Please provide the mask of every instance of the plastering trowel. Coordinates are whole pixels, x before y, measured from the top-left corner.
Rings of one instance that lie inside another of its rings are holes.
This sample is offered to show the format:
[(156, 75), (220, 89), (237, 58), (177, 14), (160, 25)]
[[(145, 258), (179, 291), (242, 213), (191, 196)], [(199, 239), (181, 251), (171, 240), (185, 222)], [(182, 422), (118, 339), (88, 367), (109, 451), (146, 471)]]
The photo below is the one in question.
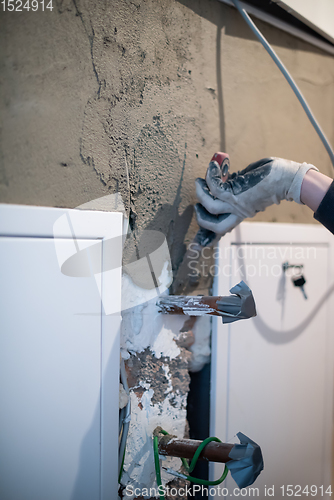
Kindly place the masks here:
[[(204, 247), (213, 246), (219, 237), (214, 232), (200, 227), (193, 241), (189, 245), (187, 250), (179, 267), (172, 286), (172, 294), (178, 294), (183, 293), (185, 289), (187, 289), (189, 284), (195, 286), (198, 284), (195, 276), (189, 273), (190, 269), (194, 268), (196, 264), (195, 259), (200, 260), (201, 252)], [(228, 153), (218, 152), (212, 156), (210, 163), (214, 162), (218, 164), (221, 170), (221, 175), (223, 183), (227, 180), (230, 163)], [(194, 255), (199, 256), (194, 258)]]

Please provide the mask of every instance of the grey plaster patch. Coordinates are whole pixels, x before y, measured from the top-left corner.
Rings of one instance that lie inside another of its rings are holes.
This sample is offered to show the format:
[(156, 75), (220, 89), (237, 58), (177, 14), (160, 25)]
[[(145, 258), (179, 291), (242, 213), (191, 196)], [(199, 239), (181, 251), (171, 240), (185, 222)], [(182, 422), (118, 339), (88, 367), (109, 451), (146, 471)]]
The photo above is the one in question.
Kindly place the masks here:
[[(180, 7), (168, 0), (163, 6), (154, 4), (154, 9), (150, 9), (150, 3), (137, 2), (135, 10), (131, 2), (125, 2), (115, 11), (112, 19), (104, 18), (105, 11), (100, 4), (93, 11), (84, 4), (75, 4), (90, 44), (93, 69), (98, 83), (95, 95), (89, 99), (86, 106), (82, 132), (80, 151), (83, 162), (95, 171), (104, 187), (111, 191), (117, 190), (121, 192), (130, 221), (131, 230), (154, 229), (161, 230), (168, 238), (174, 265), (179, 261), (184, 250), (183, 242), (192, 218), (193, 186), (184, 188), (178, 185), (185, 176), (185, 183), (194, 176), (184, 175), (184, 157), (188, 135), (189, 153), (194, 156), (201, 142), (200, 125), (191, 115), (185, 101), (195, 92), (190, 70), (187, 66), (192, 61), (191, 40), (184, 32), (176, 29), (175, 24), (180, 15)], [(189, 9), (181, 8), (184, 25), (195, 33), (199, 20), (194, 23)], [(127, 28), (126, 21), (130, 15), (134, 28), (130, 33)], [(155, 26), (155, 37), (148, 37), (147, 27)], [(195, 106), (195, 111), (199, 114), (200, 106)], [(183, 100), (183, 109), (178, 105)], [(180, 95), (175, 100), (175, 93)], [(186, 200), (181, 194), (186, 193)]]
[[(146, 382), (154, 392), (152, 399), (152, 404), (156, 404), (165, 400), (168, 393), (172, 396), (170, 402), (173, 406), (173, 394), (180, 396), (185, 396), (188, 392), (190, 380), (188, 369), (188, 363), (191, 357), (190, 352), (185, 349), (181, 349), (181, 355), (172, 360), (162, 358), (158, 359), (154, 357), (148, 348), (144, 352), (140, 353), (126, 361), (126, 367), (128, 371), (128, 382), (130, 389), (134, 390), (139, 398), (142, 396), (143, 392), (148, 389), (137, 383), (141, 380)], [(170, 370), (171, 382), (167, 376), (163, 366), (168, 364)], [(170, 381), (171, 383), (172, 390), (170, 390)]]

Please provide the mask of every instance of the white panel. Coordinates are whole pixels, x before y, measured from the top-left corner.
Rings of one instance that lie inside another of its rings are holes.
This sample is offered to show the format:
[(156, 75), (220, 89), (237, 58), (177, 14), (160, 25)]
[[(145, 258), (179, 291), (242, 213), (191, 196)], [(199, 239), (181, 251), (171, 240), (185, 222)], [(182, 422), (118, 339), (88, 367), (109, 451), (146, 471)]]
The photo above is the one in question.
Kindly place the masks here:
[[(0, 313), (2, 326), (0, 339), (1, 421), (1, 497), (26, 500), (49, 499), (69, 499), (77, 487), (76, 480), (79, 473), (87, 477), (85, 483), (85, 498), (97, 497), (99, 493), (100, 470), (99, 457), (100, 410), (99, 405), (101, 335), (100, 300), (94, 281), (90, 278), (82, 278), (80, 283), (60, 273), (55, 257), (54, 244), (51, 239), (28, 239), (2, 238), (0, 242), (1, 261), (6, 263), (1, 273), (1, 296)], [(82, 447), (87, 434), (89, 441), (89, 455)], [(67, 245), (69, 241), (62, 240), (62, 245)], [(88, 311), (98, 314), (87, 315)]]
[[(22, 234), (26, 237), (0, 237), (0, 315), (1, 319), (0, 352), (0, 498), (6, 500), (91, 500), (117, 498), (118, 428), (118, 403), (120, 305), (113, 314), (105, 316), (103, 307), (111, 299), (120, 304), (121, 274), (121, 237), (116, 241), (119, 248), (113, 257), (112, 281), (104, 263), (107, 237), (122, 235), (122, 214), (77, 211), (75, 242), (71, 236), (58, 232), (56, 239), (52, 238), (54, 222), (68, 211), (39, 207), (0, 206), (0, 234)], [(92, 245), (99, 245), (94, 264), (99, 273), (89, 277), (73, 277), (62, 274), (57, 260), (56, 249), (63, 255), (69, 255)], [(79, 238), (82, 233), (93, 239)], [(28, 238), (29, 233), (38, 237)]]
[[(282, 498), (280, 485), (306, 485), (329, 486), (331, 469), (330, 451), (332, 430), (333, 360), (331, 330), (328, 323), (330, 308), (333, 304), (330, 285), (330, 260), (332, 250), (329, 244), (331, 235), (324, 229), (305, 226), (270, 224), (243, 224), (230, 236), (220, 241), (220, 271), (225, 267), (225, 272), (220, 273), (216, 283), (217, 293), (226, 295), (229, 287), (242, 279), (249, 285), (253, 292), (258, 314), (256, 318), (225, 325), (217, 320), (213, 339), (214, 355), (212, 370), (212, 404), (211, 435), (216, 435), (224, 441), (231, 441), (237, 432), (243, 432), (260, 445), (264, 456), (265, 469), (253, 485), (259, 489), (259, 497), (265, 496), (265, 486), (275, 487), (275, 498)], [(307, 301), (299, 289), (293, 286), (290, 275), (285, 277), (281, 266), (286, 260), (293, 264), (304, 264), (303, 272), (307, 281), (305, 288), (308, 297)], [(236, 485), (230, 474), (225, 483), (232, 497)], [(222, 467), (216, 466), (210, 471), (214, 477), (218, 477)]]

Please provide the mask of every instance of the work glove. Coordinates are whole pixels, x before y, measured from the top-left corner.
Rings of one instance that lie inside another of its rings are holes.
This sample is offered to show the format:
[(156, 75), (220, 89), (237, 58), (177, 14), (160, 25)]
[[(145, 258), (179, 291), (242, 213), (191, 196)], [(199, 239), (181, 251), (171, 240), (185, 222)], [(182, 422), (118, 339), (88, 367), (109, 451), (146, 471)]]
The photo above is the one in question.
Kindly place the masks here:
[(310, 169), (318, 170), (314, 165), (305, 163), (301, 163), (274, 157), (262, 159), (249, 165), (242, 171), (228, 175), (226, 182), (222, 182), (221, 171), (217, 162), (211, 161), (207, 171), (205, 180), (200, 178), (196, 179), (196, 192), (199, 202), (195, 207), (198, 224), (203, 228), (208, 229), (221, 236), (230, 231), (244, 219), (252, 217), (258, 212), (263, 211), (272, 204), (278, 204), (283, 200), (294, 201), (301, 204), (300, 195), (303, 178)]

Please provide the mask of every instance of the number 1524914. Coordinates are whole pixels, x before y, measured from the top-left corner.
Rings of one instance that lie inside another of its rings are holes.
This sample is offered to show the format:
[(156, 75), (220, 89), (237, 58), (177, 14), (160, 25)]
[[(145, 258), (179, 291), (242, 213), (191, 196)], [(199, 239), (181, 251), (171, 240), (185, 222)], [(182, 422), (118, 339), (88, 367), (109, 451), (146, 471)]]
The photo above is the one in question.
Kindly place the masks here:
[(313, 497), (317, 496), (317, 498), (327, 496), (331, 497), (332, 495), (331, 485), (326, 488), (323, 486), (315, 486), (317, 485), (305, 486), (303, 487), (299, 485), (285, 485), (280, 487), (281, 491), (282, 497), (296, 497), (309, 496)]
[(13, 12), (18, 12), (31, 11), (35, 12), (39, 10), (42, 11), (50, 10), (51, 12), (53, 9), (52, 0), (22, 0), (24, 1), (18, 0), (2, 0), (1, 3), (2, 7), (2, 11)]

